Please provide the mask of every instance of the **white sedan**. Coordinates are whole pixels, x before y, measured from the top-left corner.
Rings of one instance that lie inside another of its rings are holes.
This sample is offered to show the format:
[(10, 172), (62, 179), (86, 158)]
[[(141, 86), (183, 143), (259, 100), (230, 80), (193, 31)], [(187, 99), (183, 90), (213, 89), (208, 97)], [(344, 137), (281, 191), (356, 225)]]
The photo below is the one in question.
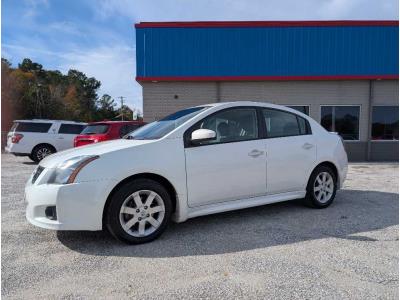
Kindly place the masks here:
[(272, 104), (251, 102), (232, 102), (206, 105), (184, 109), (132, 132), (123, 139), (90, 145), (57, 153), (45, 158), (35, 170), (28, 182), (25, 191), (27, 206), (26, 215), (29, 222), (43, 228), (58, 230), (101, 230), (105, 227), (117, 238), (125, 242), (136, 244), (150, 241), (160, 236), (170, 221), (181, 222), (194, 217), (295, 199), (303, 199), (310, 207), (327, 208), (334, 200), (336, 192), (342, 185), (347, 173), (347, 157), (340, 135), (328, 132), (311, 118), (293, 109)]

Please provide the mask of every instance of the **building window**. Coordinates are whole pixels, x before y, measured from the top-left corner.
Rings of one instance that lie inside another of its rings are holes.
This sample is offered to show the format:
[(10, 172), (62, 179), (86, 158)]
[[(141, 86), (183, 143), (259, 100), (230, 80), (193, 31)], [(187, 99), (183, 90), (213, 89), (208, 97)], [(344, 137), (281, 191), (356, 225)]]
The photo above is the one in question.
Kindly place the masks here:
[(321, 125), (327, 130), (332, 132), (336, 132), (340, 134), (344, 140), (359, 140), (359, 130), (360, 106), (321, 106)]
[(293, 105), (288, 105), (287, 107), (294, 109), (309, 116), (309, 110), (310, 110), (309, 106)]
[(374, 106), (372, 110), (372, 140), (399, 140), (399, 106)]

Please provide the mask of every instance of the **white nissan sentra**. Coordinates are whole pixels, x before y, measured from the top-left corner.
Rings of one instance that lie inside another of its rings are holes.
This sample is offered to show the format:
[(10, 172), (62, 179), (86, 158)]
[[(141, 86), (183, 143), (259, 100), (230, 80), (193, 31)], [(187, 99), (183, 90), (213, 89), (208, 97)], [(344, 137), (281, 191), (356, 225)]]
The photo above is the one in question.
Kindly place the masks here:
[(101, 230), (105, 227), (117, 238), (125, 242), (136, 244), (150, 241), (158, 237), (166, 228), (170, 221), (181, 222), (194, 217), (295, 199), (303, 199), (310, 206), (316, 208), (327, 208), (334, 200), (336, 192), (342, 185), (347, 172), (347, 157), (340, 135), (328, 132), (311, 118), (293, 109), (272, 104), (251, 102), (233, 102), (206, 105), (184, 109), (132, 132), (123, 139), (95, 144), (68, 150), (46, 157), (37, 167), (26, 185), (25, 193), (28, 204), (26, 214), (29, 222), (40, 227), (57, 230)]

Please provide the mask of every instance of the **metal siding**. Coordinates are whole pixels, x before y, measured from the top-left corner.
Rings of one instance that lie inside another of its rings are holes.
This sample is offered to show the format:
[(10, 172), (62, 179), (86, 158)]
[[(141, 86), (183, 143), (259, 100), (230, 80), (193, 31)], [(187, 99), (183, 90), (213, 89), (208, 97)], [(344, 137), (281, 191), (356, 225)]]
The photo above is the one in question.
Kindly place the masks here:
[(158, 120), (167, 115), (177, 111), (188, 107), (217, 102), (217, 84), (214, 82), (162, 82), (156, 83), (146, 82), (142, 84), (143, 88), (143, 108), (144, 120), (147, 122)]
[(398, 106), (399, 104), (399, 83), (398, 81), (390, 80), (382, 80), (378, 81), (374, 81), (373, 84), (373, 105), (394, 105)]
[(197, 76), (311, 76), (398, 75), (398, 26), (330, 26), (328, 27), (275, 27), (189, 28), (136, 28), (137, 34), (137, 77)]
[(345, 142), (344, 145), (348, 156), (348, 160), (351, 162), (362, 161), (366, 161), (367, 159), (367, 142)]
[(374, 161), (398, 161), (399, 159), (399, 142), (397, 141), (381, 141), (379, 142), (372, 142), (371, 145), (371, 160)]

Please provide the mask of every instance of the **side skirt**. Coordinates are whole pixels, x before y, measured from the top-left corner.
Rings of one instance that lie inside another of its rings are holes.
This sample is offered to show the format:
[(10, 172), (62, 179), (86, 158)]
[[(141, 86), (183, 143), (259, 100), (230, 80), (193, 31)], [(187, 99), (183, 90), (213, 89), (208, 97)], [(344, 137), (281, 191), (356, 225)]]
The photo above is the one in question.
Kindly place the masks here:
[(237, 200), (208, 205), (201, 206), (194, 208), (189, 208), (188, 213), (188, 218), (192, 218), (200, 216), (218, 213), (228, 211), (241, 209), (263, 205), (292, 200), (304, 198), (306, 194), (306, 191), (294, 191), (296, 192), (291, 192), (269, 195), (255, 197)]

